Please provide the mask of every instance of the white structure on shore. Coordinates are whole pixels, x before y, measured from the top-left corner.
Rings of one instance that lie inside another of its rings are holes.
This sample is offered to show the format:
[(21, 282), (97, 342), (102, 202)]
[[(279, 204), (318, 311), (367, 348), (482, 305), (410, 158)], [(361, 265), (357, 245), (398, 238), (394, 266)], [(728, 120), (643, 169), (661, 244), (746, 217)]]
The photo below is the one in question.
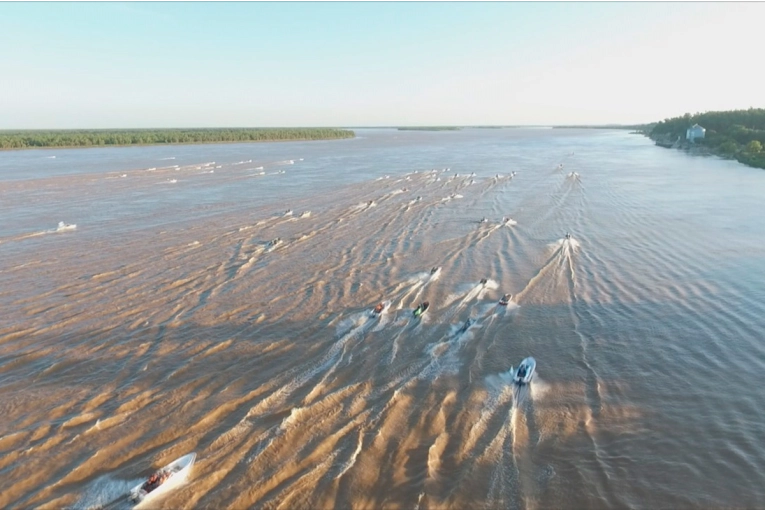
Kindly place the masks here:
[(697, 124), (694, 124), (693, 126), (687, 129), (686, 134), (686, 139), (691, 142), (693, 142), (697, 139), (704, 139), (706, 129)]

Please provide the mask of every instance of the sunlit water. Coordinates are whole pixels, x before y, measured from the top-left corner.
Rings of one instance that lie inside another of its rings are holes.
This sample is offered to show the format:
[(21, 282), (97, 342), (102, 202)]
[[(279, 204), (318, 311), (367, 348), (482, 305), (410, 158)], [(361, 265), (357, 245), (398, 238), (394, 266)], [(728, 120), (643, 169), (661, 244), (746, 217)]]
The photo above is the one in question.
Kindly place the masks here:
[[(731, 162), (658, 148), (645, 138), (613, 130), (471, 130), (452, 132), (359, 131), (357, 140), (0, 152), (0, 508), (128, 508), (127, 492), (155, 469), (193, 450), (198, 458), (185, 484), (152, 503), (162, 508), (600, 508), (765, 507), (765, 433), (765, 172)], [(536, 378), (529, 388), (513, 388), (511, 368), (528, 355), (537, 358)], [(431, 306), (419, 320), (410, 312), (425, 299)], [(369, 312), (381, 300), (391, 304), (379, 317)], [(508, 308), (496, 305), (504, 293), (514, 294)]]

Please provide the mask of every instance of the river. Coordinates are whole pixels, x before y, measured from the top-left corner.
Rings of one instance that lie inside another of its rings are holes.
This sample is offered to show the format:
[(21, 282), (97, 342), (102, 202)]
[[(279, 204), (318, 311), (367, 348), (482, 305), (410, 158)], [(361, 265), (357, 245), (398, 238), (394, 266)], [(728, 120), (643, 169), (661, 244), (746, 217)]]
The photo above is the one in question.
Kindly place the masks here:
[[(765, 172), (730, 161), (658, 148), (649, 139), (613, 129), (468, 129), (436, 132), (359, 129), (356, 139), (306, 142), (32, 150), (0, 153), (0, 502), (2, 508), (130, 508), (127, 492), (154, 470), (191, 451), (198, 456), (186, 483), (152, 502), (157, 508), (457, 508), (765, 508), (765, 393), (761, 387), (765, 377)], [(511, 370), (527, 355), (536, 358), (537, 370), (529, 387), (514, 387)], [(411, 311), (426, 299), (431, 305), (420, 319)], [(389, 306), (378, 317), (369, 311), (380, 301)], [(505, 293), (513, 295), (507, 308), (496, 303)]]

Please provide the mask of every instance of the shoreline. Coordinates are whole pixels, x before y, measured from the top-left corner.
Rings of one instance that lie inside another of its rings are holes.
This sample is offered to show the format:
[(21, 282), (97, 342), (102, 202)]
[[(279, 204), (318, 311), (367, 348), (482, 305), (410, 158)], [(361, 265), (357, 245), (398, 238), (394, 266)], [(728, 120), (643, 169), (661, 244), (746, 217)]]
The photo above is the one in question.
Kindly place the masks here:
[(284, 139), (260, 140), (245, 140), (219, 141), (181, 142), (151, 143), (88, 145), (54, 146), (24, 147), (14, 148), (0, 148), (0, 152), (35, 150), (72, 149), (87, 149), (100, 148), (125, 147), (173, 146), (188, 145), (201, 145), (234, 144), (264, 143), (273, 142), (294, 142), (317, 141), (346, 140), (357, 138), (354, 133), (354, 136), (331, 138), (306, 138)]
[(652, 140), (657, 147), (680, 150), (695, 156), (714, 156), (723, 159), (736, 161), (748, 167), (758, 169), (765, 169), (765, 167), (752, 164), (747, 160), (748, 154), (742, 152), (731, 154), (717, 151), (708, 146), (688, 142), (687, 140), (679, 139), (673, 141), (669, 138), (665, 136), (653, 136), (649, 133), (641, 133), (645, 136)]

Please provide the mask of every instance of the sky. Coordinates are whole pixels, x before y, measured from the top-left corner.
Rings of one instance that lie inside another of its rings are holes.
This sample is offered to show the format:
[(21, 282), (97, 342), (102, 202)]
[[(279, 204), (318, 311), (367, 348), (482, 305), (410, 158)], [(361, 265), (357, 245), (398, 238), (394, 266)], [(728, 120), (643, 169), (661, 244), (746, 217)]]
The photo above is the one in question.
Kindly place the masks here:
[(765, 3), (535, 2), (0, 2), (0, 129), (335, 126), (632, 124), (650, 122), (689, 113), (765, 106), (765, 45), (762, 33)]

